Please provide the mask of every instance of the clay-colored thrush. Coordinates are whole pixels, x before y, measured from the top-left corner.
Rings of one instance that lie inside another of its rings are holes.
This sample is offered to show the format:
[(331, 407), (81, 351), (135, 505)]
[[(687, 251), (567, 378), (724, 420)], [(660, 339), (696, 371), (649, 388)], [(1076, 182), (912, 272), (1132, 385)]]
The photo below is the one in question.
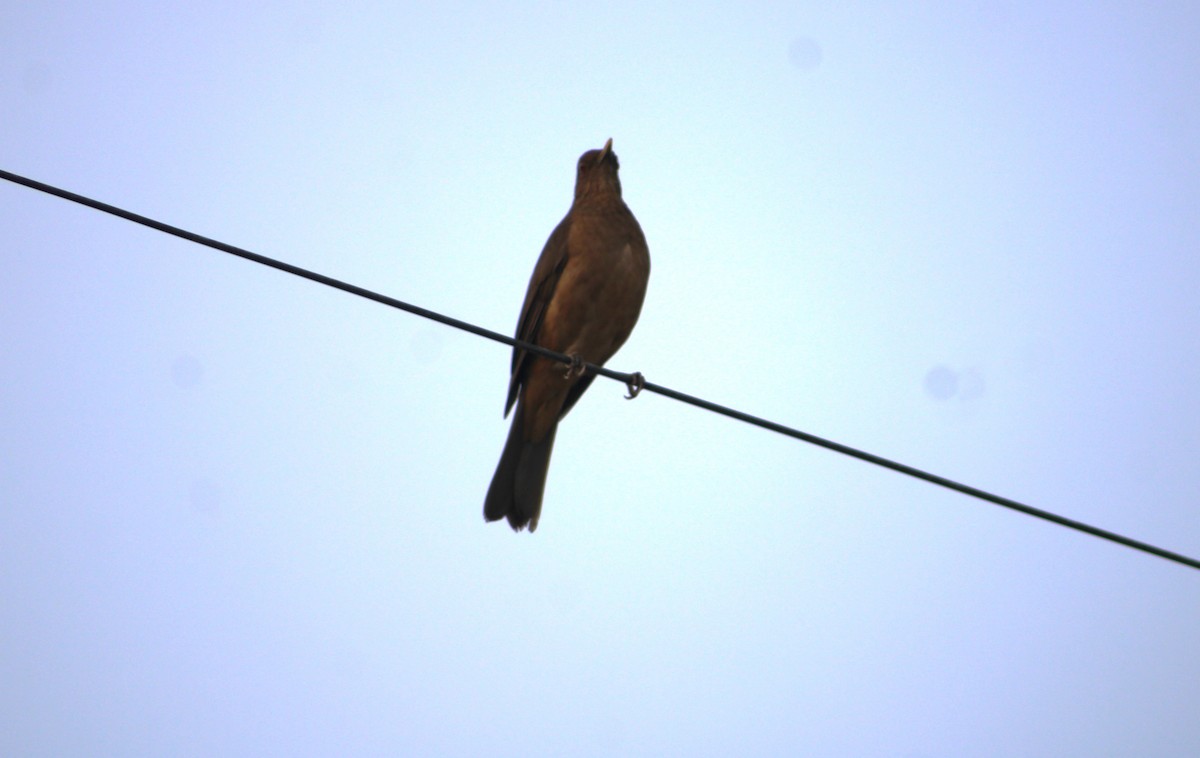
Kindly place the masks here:
[[(599, 366), (605, 363), (628, 338), (639, 316), (648, 282), (650, 264), (647, 244), (639, 224), (622, 199), (617, 160), (610, 138), (601, 150), (590, 150), (579, 157), (573, 205), (548, 238), (529, 282), (515, 337)], [(517, 404), (510, 432), (485, 500), (484, 517), (490, 521), (506, 518), (514, 530), (537, 528), (556, 426), (593, 381), (595, 375), (514, 348), (505, 416)]]

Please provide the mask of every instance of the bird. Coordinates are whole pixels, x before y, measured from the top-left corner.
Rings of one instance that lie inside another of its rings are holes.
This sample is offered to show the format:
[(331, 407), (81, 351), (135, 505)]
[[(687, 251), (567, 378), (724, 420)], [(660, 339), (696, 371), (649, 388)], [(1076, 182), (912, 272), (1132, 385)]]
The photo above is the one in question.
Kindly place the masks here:
[(537, 530), (549, 463), (558, 424), (593, 381), (595, 375), (582, 370), (584, 362), (602, 366), (628, 339), (640, 315), (649, 279), (650, 261), (647, 243), (639, 223), (622, 198), (618, 161), (610, 137), (601, 149), (587, 151), (578, 159), (573, 204), (545, 243), (528, 285), (515, 334), (516, 338), (572, 357), (570, 367), (514, 346), (504, 417), (515, 407), (509, 433), (485, 499), (484, 518), (489, 522), (506, 518), (513, 531)]

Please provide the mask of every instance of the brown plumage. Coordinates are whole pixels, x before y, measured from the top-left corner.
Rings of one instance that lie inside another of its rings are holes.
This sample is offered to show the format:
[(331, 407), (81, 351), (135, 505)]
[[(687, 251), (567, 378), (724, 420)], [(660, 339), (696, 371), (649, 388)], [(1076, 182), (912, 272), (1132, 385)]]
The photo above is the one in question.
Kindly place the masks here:
[[(515, 337), (599, 365), (605, 363), (628, 338), (639, 316), (649, 276), (650, 263), (647, 245), (639, 224), (621, 198), (617, 159), (610, 138), (602, 149), (588, 151), (579, 158), (573, 205), (545, 243), (529, 283)], [(484, 514), (488, 522), (506, 518), (514, 530), (537, 528), (548, 467), (558, 421), (563, 418), (591, 383), (595, 375), (573, 372), (565, 365), (514, 348), (505, 415), (517, 404), (510, 431), (485, 501)]]

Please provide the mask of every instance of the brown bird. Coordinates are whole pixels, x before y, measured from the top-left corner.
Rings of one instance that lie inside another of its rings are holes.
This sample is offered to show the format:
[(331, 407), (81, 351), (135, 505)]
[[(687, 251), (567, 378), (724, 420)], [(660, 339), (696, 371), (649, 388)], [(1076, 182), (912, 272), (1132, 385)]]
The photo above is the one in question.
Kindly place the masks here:
[[(599, 366), (606, 362), (628, 338), (639, 316), (648, 282), (650, 265), (648, 247), (639, 224), (622, 199), (617, 160), (610, 138), (602, 149), (585, 152), (578, 161), (574, 200), (570, 209), (548, 238), (530, 279), (515, 337)], [(557, 425), (592, 382), (594, 376), (514, 347), (505, 417), (516, 402), (516, 410), (506, 443), (485, 500), (484, 515), (487, 522), (506, 518), (514, 530), (536, 530)]]

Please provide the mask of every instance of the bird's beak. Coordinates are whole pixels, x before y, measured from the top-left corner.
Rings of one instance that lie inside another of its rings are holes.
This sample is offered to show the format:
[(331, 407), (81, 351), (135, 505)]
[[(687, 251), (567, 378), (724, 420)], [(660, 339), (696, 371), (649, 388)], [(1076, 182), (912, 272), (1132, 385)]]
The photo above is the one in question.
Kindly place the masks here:
[(606, 158), (611, 151), (613, 139), (609, 138), (606, 142), (600, 153), (599, 160), (602, 161)]

